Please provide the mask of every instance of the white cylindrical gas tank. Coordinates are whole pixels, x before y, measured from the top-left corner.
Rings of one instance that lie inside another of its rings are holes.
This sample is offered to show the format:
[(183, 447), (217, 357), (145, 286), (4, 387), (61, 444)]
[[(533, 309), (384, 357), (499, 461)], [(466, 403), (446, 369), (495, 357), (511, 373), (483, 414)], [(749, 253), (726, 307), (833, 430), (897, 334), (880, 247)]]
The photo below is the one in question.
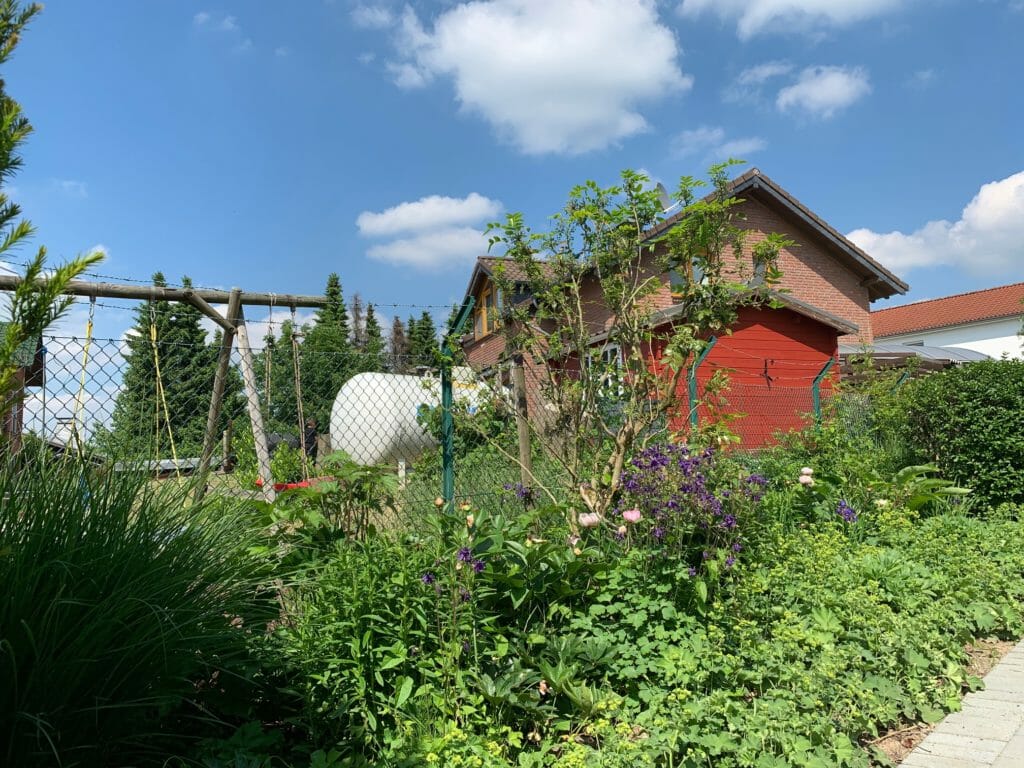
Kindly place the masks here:
[(440, 384), (438, 380), (406, 375), (375, 373), (361, 373), (354, 376), (343, 385), (334, 402), (331, 413), (330, 434), (332, 449), (345, 451), (355, 462), (366, 465), (404, 461), (411, 462), (423, 452), (436, 446), (436, 442), (417, 421), (417, 414), (422, 406), (433, 408), (440, 404)]

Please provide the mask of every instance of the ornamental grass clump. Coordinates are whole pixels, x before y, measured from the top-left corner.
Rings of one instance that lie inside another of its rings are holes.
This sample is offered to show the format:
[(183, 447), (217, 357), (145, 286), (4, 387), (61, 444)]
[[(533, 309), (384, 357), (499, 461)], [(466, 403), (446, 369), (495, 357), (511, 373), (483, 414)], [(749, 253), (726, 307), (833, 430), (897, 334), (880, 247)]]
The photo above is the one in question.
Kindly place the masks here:
[(257, 539), (233, 508), (217, 500), (185, 508), (186, 491), (172, 481), (158, 486), (141, 473), (99, 472), (85, 461), (55, 459), (41, 453), (19, 466), (0, 465), (0, 579), (4, 592), (0, 602), (0, 764), (20, 767), (62, 765), (160, 765), (183, 744), (204, 734), (197, 720), (207, 721), (232, 694), (253, 697), (237, 670), (245, 660), (248, 633), (267, 619), (274, 606), (257, 600), (260, 565), (248, 552)]

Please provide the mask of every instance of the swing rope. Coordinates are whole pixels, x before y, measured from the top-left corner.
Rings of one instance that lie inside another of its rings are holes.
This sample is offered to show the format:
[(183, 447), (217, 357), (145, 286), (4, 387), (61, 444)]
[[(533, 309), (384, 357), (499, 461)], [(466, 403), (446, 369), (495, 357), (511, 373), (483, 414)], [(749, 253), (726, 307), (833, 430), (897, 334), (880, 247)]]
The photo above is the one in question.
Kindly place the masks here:
[(90, 300), (82, 362), (79, 387), (75, 400), (75, 406), (73, 414), (72, 433), (79, 458), (83, 457), (84, 450), (79, 428), (79, 424), (83, 414), (88, 361), (93, 333), (96, 298), (92, 296)]
[[(265, 410), (269, 415), (271, 404), (272, 353), (273, 349), (273, 343), (266, 344), (264, 359), (265, 375)], [(268, 333), (272, 339), (274, 334), (273, 325), (273, 312), (275, 300), (275, 294), (271, 293), (268, 311)]]
[(300, 445), (302, 453), (303, 479), (308, 480), (310, 475), (309, 471), (304, 412), (303, 408), (301, 384), (301, 371), (300, 352), (301, 348), (298, 339), (296, 320), (296, 309), (294, 304), (291, 308), (291, 319), (292, 323), (291, 336), (293, 358), (294, 384), (297, 402), (297, 411), (299, 426)]
[(153, 354), (155, 371), (157, 400), (156, 405), (156, 460), (159, 461), (160, 420), (160, 408), (162, 403), (169, 440), (175, 473), (177, 480), (181, 480), (181, 475), (167, 401), (165, 389), (163, 385), (158, 351), (156, 317), (155, 307), (151, 305), (150, 310), (150, 338)]

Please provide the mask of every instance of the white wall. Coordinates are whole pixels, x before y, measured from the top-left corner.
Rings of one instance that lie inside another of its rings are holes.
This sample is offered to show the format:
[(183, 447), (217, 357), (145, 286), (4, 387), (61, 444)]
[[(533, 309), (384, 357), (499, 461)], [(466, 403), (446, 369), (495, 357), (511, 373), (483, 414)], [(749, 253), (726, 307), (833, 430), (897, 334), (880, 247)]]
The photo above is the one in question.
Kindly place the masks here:
[(999, 320), (975, 323), (914, 333), (880, 337), (876, 337), (876, 341), (906, 344), (921, 342), (928, 346), (947, 346), (964, 348), (984, 353), (995, 359), (1002, 357), (1004, 353), (1013, 358), (1024, 359), (1022, 348), (1024, 338), (1017, 334), (1021, 329), (1021, 317), (1013, 317)]

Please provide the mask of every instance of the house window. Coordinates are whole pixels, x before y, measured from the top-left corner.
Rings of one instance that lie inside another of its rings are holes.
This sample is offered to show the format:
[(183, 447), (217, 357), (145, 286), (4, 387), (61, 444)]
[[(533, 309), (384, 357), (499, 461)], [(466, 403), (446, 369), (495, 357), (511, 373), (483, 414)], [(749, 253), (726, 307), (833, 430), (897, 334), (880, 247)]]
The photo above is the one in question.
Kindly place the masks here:
[(695, 283), (703, 283), (705, 280), (705, 275), (700, 265), (695, 263), (690, 268), (689, 273), (676, 269), (669, 271), (669, 281), (672, 298), (677, 299), (682, 297), (684, 288), (691, 280)]
[(481, 289), (476, 299), (474, 330), (475, 337), (479, 339), (492, 333), (499, 327), (502, 302), (501, 290), (489, 283)]
[(610, 344), (603, 347), (598, 351), (592, 352), (588, 357), (588, 363), (589, 367), (599, 366), (600, 384), (602, 391), (606, 394), (623, 394), (622, 379), (623, 358), (621, 348), (615, 344)]

